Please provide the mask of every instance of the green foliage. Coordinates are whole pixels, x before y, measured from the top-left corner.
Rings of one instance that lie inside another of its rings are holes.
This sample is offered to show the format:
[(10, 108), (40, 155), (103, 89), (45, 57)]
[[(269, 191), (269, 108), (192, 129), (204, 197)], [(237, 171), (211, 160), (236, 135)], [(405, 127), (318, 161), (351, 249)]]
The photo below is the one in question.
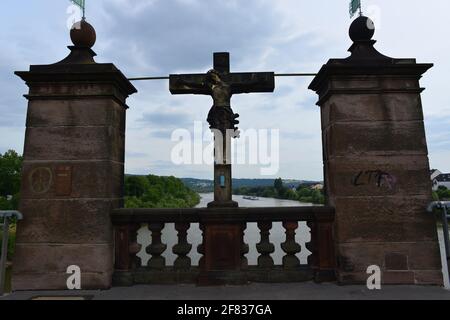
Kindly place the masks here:
[(200, 200), (200, 196), (189, 188), (185, 186), (181, 180), (174, 177), (161, 177), (153, 175), (146, 176), (125, 176), (125, 206), (128, 208), (188, 208), (196, 206)]
[(279, 179), (275, 179), (274, 184), (274, 189), (275, 189), (277, 194), (277, 198), (285, 199), (288, 198), (288, 189), (284, 186), (283, 181), (281, 178), (277, 178)]
[(274, 198), (285, 199), (309, 203), (320, 204), (325, 204), (325, 198), (322, 191), (312, 189), (311, 186), (301, 185), (296, 189), (291, 189), (284, 187), (282, 179), (276, 179), (273, 187), (243, 187), (232, 190), (235, 195), (259, 196), (258, 197)]
[(275, 179), (274, 184), (274, 188), (278, 191), (276, 192), (281, 192), (283, 188), (283, 182), (281, 178), (277, 178), (279, 179)]
[(21, 170), (23, 158), (17, 154), (14, 150), (10, 150), (0, 155), (0, 210), (17, 210), (20, 196), (19, 198), (21, 176)]
[[(9, 230), (9, 236), (7, 256), (7, 260), (11, 261), (13, 256), (15, 247), (16, 231), (16, 224), (14, 223), (10, 225)], [(0, 249), (2, 245), (3, 233), (1, 229), (0, 227)], [(2, 219), (1, 221), (0, 219), (1, 223), (3, 223)]]
[(433, 200), (438, 201), (445, 201), (450, 200), (450, 190), (449, 190), (444, 186), (439, 186), (438, 190), (434, 192), (433, 193)]
[(432, 197), (433, 201), (440, 201), (439, 196), (437, 192), (433, 191), (432, 193)]

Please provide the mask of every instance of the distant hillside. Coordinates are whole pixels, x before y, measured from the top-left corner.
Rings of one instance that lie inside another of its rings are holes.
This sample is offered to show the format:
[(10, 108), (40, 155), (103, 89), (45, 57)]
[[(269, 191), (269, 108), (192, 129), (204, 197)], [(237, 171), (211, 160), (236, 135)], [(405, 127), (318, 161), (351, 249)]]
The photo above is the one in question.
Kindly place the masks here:
[(125, 175), (125, 204), (127, 208), (188, 208), (196, 206), (200, 200), (200, 196), (184, 184), (181, 180), (174, 177), (163, 177), (152, 175), (143, 176), (133, 175)]
[[(213, 180), (204, 179), (186, 178), (181, 178), (181, 179), (185, 185), (196, 192), (201, 193), (213, 192)], [(274, 186), (274, 179), (233, 179), (233, 188), (236, 189), (244, 187), (252, 188), (255, 187), (270, 187)], [(300, 185), (313, 185), (321, 182), (314, 181), (300, 180), (295, 180), (283, 179), (284, 185), (289, 188), (296, 188)]]

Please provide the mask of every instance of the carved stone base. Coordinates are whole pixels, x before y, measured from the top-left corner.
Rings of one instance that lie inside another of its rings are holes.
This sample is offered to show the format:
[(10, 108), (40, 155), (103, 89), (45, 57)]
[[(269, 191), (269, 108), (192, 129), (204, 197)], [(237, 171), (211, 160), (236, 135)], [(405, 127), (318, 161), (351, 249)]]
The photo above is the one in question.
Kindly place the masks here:
[(242, 266), (242, 258), (243, 230), (241, 224), (226, 224), (204, 223), (204, 264), (201, 270), (198, 281), (199, 285), (212, 285), (235, 284), (242, 284), (246, 282), (245, 278), (239, 277)]
[(237, 271), (206, 271), (202, 270), (197, 279), (197, 286), (213, 286), (234, 285), (245, 285), (249, 284), (247, 276), (245, 272)]
[(228, 202), (220, 201), (213, 201), (207, 204), (208, 209), (209, 208), (235, 208), (239, 207), (238, 202), (234, 201), (226, 201)]
[(335, 270), (317, 270), (315, 271), (314, 272), (314, 282), (318, 283), (329, 282), (334, 282), (336, 279), (336, 274)]

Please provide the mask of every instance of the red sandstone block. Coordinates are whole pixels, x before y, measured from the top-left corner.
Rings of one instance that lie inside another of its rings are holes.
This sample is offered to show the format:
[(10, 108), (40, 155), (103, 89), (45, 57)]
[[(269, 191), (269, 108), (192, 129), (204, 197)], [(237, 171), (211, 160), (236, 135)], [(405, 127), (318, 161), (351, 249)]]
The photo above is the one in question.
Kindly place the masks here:
[(66, 272), (68, 267), (72, 265), (80, 266), (81, 272), (93, 273), (112, 272), (113, 249), (111, 244), (86, 244), (82, 245), (78, 244), (45, 244), (17, 243), (16, 250), (13, 260), (13, 274), (34, 273), (62, 273)]
[[(66, 273), (22, 273), (18, 274), (14, 274), (12, 282), (12, 291), (38, 290), (67, 290), (67, 278), (71, 275)], [(81, 272), (81, 290), (105, 290), (111, 288), (112, 284), (112, 272), (93, 273)]]
[(121, 206), (120, 200), (98, 200), (79, 199), (75, 200), (22, 200), (21, 205), (21, 211), (25, 218), (18, 223), (17, 236), (16, 243), (51, 243), (92, 244), (111, 243), (112, 239), (112, 227), (110, 215), (112, 209)]
[(406, 271), (409, 269), (408, 264), (408, 255), (401, 253), (391, 252), (386, 254), (385, 255), (385, 269), (389, 271)]
[(415, 283), (418, 285), (435, 285), (442, 286), (444, 285), (443, 280), (443, 276), (442, 271), (438, 270), (433, 270), (429, 271), (425, 270), (420, 270), (416, 271), (417, 270), (414, 271), (415, 277)]
[(26, 137), (24, 150), (25, 160), (90, 160), (94, 159), (99, 160), (112, 160), (120, 162), (124, 162), (124, 134), (119, 130), (111, 126), (105, 127), (78, 127), (29, 127), (26, 131)]
[(352, 243), (337, 243), (339, 268), (346, 272), (366, 271), (370, 265), (376, 265), (383, 269), (386, 269), (386, 255), (393, 254), (402, 254), (407, 257), (409, 270), (436, 270), (438, 271), (442, 269), (438, 242), (422, 242), (418, 241), (409, 243), (395, 242), (364, 243), (360, 242)]
[(93, 99), (97, 97), (108, 97), (112, 100), (115, 95), (123, 102), (125, 98), (123, 94), (118, 91), (116, 85), (112, 83), (90, 83), (85, 81), (83, 82), (74, 82), (70, 83), (64, 82), (35, 82), (31, 84), (29, 92), (35, 99), (40, 97), (48, 99), (50, 97), (66, 98), (64, 99), (68, 100), (71, 98), (84, 97), (89, 97)]
[(90, 100), (82, 99), (77, 100), (33, 100), (29, 102), (27, 116), (27, 127), (56, 126), (112, 126), (124, 130), (125, 114), (125, 108), (116, 101), (109, 99), (94, 99)]
[(357, 197), (362, 196), (374, 197), (381, 196), (399, 196), (406, 195), (410, 196), (423, 195), (431, 196), (431, 182), (429, 178), (429, 165), (427, 156), (374, 156), (362, 155), (358, 157), (348, 156), (340, 158), (329, 159), (326, 163), (327, 171), (327, 181), (330, 197), (341, 196)]
[[(54, 161), (42, 162), (24, 161), (22, 173), (22, 188), (21, 195), (22, 199), (51, 199), (84, 198), (121, 198), (123, 194), (123, 181), (124, 167), (122, 163), (114, 162), (109, 160), (95, 161), (90, 161), (89, 160), (72, 162), (68, 161)], [(63, 172), (67, 177), (59, 176), (59, 169), (66, 168), (68, 172)], [(66, 188), (69, 192), (64, 194)]]
[(336, 209), (336, 230), (335, 237), (338, 242), (396, 242), (419, 241), (437, 241), (436, 221), (434, 216), (426, 212), (426, 208), (430, 200), (427, 196), (410, 197), (338, 197), (334, 198), (334, 205)]
[(420, 95), (410, 94), (404, 94), (402, 95), (390, 93), (374, 94), (369, 95), (365, 94), (345, 95), (334, 95), (321, 107), (322, 117), (322, 128), (327, 128), (331, 123), (342, 122), (393, 121), (423, 121), (423, 115)]
[(365, 121), (367, 122), (334, 123), (325, 130), (326, 138), (325, 142), (327, 147), (329, 157), (356, 155), (396, 155), (400, 154), (421, 155), (427, 155), (427, 148), (423, 123), (414, 121), (402, 122), (381, 122)]
[(382, 284), (389, 285), (411, 285), (415, 284), (415, 281), (414, 272), (410, 271), (384, 271), (382, 274)]
[[(411, 94), (411, 89), (415, 89), (417, 91), (421, 91), (419, 82), (416, 76), (391, 77), (381, 77), (377, 75), (350, 75), (342, 76), (331, 78), (328, 85), (330, 89), (337, 91), (341, 90), (346, 93), (350, 90), (357, 90), (366, 94), (376, 94), (380, 92), (388, 92), (391, 90), (395, 90), (395, 94), (400, 95)], [(351, 96), (348, 93), (347, 96)]]

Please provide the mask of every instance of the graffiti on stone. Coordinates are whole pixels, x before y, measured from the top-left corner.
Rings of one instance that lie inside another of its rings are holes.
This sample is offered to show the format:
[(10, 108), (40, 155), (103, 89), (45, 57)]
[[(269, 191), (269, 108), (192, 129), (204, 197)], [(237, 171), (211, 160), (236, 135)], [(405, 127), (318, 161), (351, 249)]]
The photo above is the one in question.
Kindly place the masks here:
[(360, 186), (368, 186), (373, 185), (379, 188), (385, 188), (390, 190), (394, 189), (397, 183), (396, 177), (384, 171), (380, 170), (367, 170), (365, 171), (360, 171), (354, 176), (352, 180), (352, 184), (357, 187)]

